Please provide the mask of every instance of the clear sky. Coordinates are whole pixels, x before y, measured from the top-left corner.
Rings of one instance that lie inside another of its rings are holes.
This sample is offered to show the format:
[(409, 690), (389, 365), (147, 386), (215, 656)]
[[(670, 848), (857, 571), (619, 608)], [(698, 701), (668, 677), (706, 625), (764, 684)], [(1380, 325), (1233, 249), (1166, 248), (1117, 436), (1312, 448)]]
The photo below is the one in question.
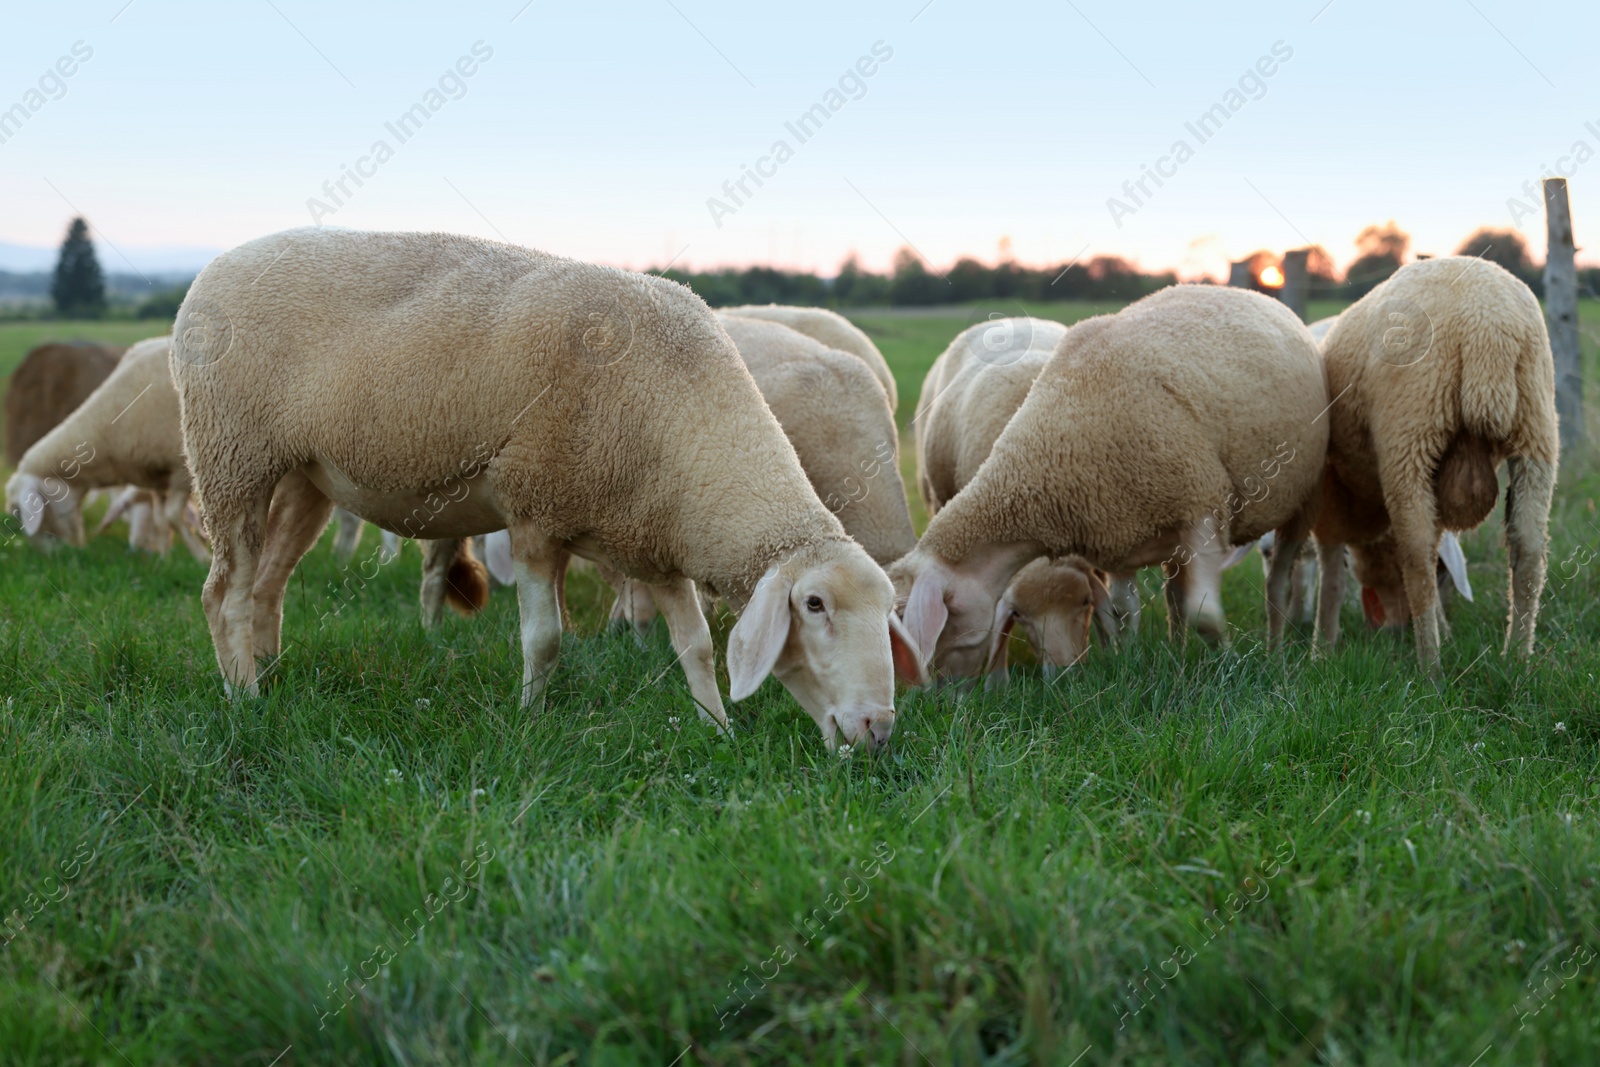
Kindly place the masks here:
[[(1003, 239), (1025, 264), (1108, 252), (1187, 274), (1216, 273), (1253, 250), (1323, 243), (1342, 267), (1363, 224), (1395, 218), (1422, 252), (1449, 253), (1478, 224), (1513, 224), (1508, 200), (1566, 156), (1579, 245), (1600, 226), (1600, 157), (1572, 156), (1577, 141), (1600, 153), (1600, 3), (1511, 0), (1235, 0), (1231, 3), (963, 0), (783, 4), (700, 0), (413, 2), (98, 0), (12, 6), (0, 44), (0, 120), (0, 243), (55, 246), (75, 206), (114, 247), (106, 267), (161, 269), (174, 247), (218, 250), (264, 233), (306, 224), (467, 232), (622, 266), (768, 263), (831, 272), (850, 250), (877, 269), (908, 242), (939, 267), (966, 253), (992, 262)], [(1542, 259), (1543, 215), (1529, 209), (1516, 220)], [(1134, 198), (1123, 190), (1149, 165), (1169, 175)], [(417, 103), (423, 106), (404, 140), (388, 127)], [(367, 172), (362, 185), (333, 186), (347, 166)], [(733, 192), (746, 164), (769, 175)], [(788, 129), (816, 104), (815, 128)], [(1187, 128), (1217, 104), (1210, 126)]]

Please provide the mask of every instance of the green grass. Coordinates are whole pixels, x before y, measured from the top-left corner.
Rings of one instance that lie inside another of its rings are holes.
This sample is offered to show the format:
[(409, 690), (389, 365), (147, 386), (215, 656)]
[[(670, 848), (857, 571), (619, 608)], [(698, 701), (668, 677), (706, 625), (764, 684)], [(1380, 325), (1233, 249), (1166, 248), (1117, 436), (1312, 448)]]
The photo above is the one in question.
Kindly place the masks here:
[[(1600, 1047), (1600, 931), (1600, 786), (1597, 782), (1600, 562), (1596, 473), (1572, 464), (1563, 474), (1538, 660), (1524, 665), (1496, 654), (1506, 604), (1497, 518), (1466, 540), (1478, 602), (1457, 605), (1441, 687), (1416, 675), (1407, 646), (1367, 632), (1352, 615), (1338, 655), (1313, 662), (1302, 639), (1280, 654), (1261, 648), (1260, 567), (1250, 562), (1227, 575), (1233, 648), (1169, 645), (1153, 586), (1142, 640), (1124, 655), (1097, 654), (1050, 686), (1025, 667), (1003, 694), (904, 693), (892, 750), (845, 760), (826, 754), (814, 725), (775, 682), (734, 710), (736, 742), (718, 742), (699, 724), (663, 634), (644, 646), (602, 631), (608, 595), (586, 574), (569, 587), (576, 628), (541, 711), (516, 709), (515, 599), (498, 590), (484, 617), (425, 635), (417, 624), (415, 547), (328, 618), (341, 574), (324, 542), (297, 572), (286, 603), (285, 652), (259, 702), (224, 702), (197, 597), (204, 570), (179, 550), (160, 561), (131, 554), (114, 536), (46, 555), (15, 541), (0, 553), (0, 908), (27, 923), (0, 951), (0, 1061), (9, 1064), (679, 1064), (1587, 1063)], [(965, 308), (943, 317), (866, 319), (900, 376), (903, 414), (930, 360), (970, 318)], [(39, 336), (32, 326), (0, 328), (0, 368)]]

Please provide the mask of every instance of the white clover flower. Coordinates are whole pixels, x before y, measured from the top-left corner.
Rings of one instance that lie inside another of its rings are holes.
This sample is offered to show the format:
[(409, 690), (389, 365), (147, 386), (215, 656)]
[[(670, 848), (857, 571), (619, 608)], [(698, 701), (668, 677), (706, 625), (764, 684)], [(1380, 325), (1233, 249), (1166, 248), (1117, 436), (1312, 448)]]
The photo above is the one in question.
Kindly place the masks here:
[(1566, 732), (1566, 725), (1564, 721), (1557, 721), (1554, 727), (1555, 732), (1560, 733)]
[(394, 768), (390, 768), (387, 772), (386, 777), (387, 784), (392, 785), (402, 784), (403, 778), (401, 772)]
[(1358, 809), (1355, 814), (1364, 825), (1370, 825), (1372, 818), (1372, 813), (1364, 809)]
[(428, 698), (418, 698), (415, 702), (415, 706), (417, 710), (424, 710), (431, 706), (431, 700)]
[(853, 758), (853, 747), (849, 744), (844, 744), (839, 747), (838, 752), (838, 757), (842, 760), (849, 760)]

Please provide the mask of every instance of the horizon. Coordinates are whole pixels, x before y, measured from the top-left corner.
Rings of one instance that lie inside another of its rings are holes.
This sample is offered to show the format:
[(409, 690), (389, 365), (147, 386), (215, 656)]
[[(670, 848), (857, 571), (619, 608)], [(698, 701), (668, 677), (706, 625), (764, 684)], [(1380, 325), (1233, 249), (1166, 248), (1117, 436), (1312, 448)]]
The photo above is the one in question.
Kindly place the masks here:
[[(751, 14), (728, 3), (632, 3), (625, 17), (514, 0), (452, 7), (352, 5), (335, 11), (286, 0), (222, 11), (188, 0), (163, 5), (113, 0), (34, 12), (0, 47), (13, 80), (0, 86), (0, 194), (10, 206), (0, 243), (35, 251), (57, 247), (73, 214), (88, 218), (107, 271), (168, 271), (173, 249), (203, 259), (259, 235), (308, 224), (468, 233), (631, 269), (768, 267), (832, 277), (849, 254), (878, 274), (907, 246), (938, 272), (962, 257), (1045, 267), (1109, 254), (1149, 272), (1222, 279), (1230, 261), (1316, 243), (1344, 269), (1362, 227), (1393, 220), (1412, 237), (1412, 251), (1446, 256), (1482, 225), (1520, 231), (1537, 263), (1544, 259), (1543, 209), (1527, 193), (1545, 172), (1569, 175), (1579, 249), (1589, 227), (1582, 190), (1600, 141), (1600, 113), (1587, 114), (1564, 88), (1586, 84), (1587, 51), (1600, 11), (1564, 11), (1571, 33), (1535, 36), (1506, 1), (1386, 12), (1376, 48), (1370, 14), (1349, 0), (1246, 4), (1224, 17), (1178, 14), (1158, 19), (1092, 2), (1055, 10), (1023, 1), (988, 6), (982, 15), (949, 0), (918, 0), (868, 12), (836, 3), (801, 15)], [(1404, 57), (1407, 92), (1393, 93), (1396, 57)]]

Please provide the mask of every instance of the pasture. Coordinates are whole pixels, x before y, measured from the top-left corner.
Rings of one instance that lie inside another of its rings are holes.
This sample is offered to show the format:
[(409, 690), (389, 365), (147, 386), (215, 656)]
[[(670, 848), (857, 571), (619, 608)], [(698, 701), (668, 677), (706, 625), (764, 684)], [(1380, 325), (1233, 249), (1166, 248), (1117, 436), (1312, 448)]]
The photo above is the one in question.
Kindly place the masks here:
[[(370, 528), (351, 571), (334, 563), (330, 532), (295, 574), (285, 606), (284, 651), (257, 702), (225, 702), (197, 595), (206, 570), (179, 549), (163, 561), (136, 555), (114, 534), (46, 555), (11, 537), (0, 551), (0, 1058), (7, 1064), (1128, 1064), (1508, 1064), (1593, 1062), (1600, 1051), (1600, 694), (1600, 474), (1581, 461), (1561, 470), (1537, 659), (1528, 664), (1499, 657), (1507, 601), (1499, 514), (1464, 540), (1477, 601), (1454, 605), (1441, 685), (1417, 673), (1409, 645), (1368, 632), (1352, 608), (1336, 655), (1313, 660), (1304, 634), (1280, 654), (1266, 651), (1258, 558), (1226, 575), (1232, 648), (1169, 644), (1155, 574), (1144, 574), (1144, 630), (1125, 654), (1096, 653), (1049, 685), (1025, 666), (1003, 693), (902, 692), (889, 751), (830, 756), (812, 722), (774, 680), (731, 712), (738, 734), (730, 744), (701, 725), (661, 628), (644, 645), (604, 628), (610, 592), (589, 573), (568, 582), (573, 625), (542, 710), (519, 711), (515, 597), (498, 589), (484, 615), (424, 634), (417, 620), (418, 548), (379, 568)], [(903, 429), (927, 366), (981, 308), (856, 316), (896, 371)], [(0, 375), (46, 336), (130, 341), (158, 332), (147, 323), (0, 326)], [(1585, 350), (1593, 390), (1600, 305), (1584, 302)], [(1025, 310), (1071, 322), (1111, 307), (1042, 304)], [(901, 461), (916, 494), (908, 434)]]

